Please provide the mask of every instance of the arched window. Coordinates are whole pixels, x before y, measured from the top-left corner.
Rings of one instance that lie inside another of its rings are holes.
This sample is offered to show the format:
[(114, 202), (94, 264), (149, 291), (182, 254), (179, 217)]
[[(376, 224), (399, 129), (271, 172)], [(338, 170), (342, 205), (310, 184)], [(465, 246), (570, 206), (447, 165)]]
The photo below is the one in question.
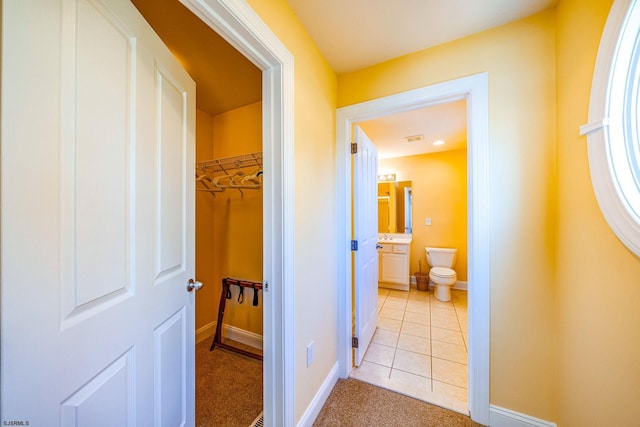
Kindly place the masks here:
[(592, 86), (589, 113), (589, 124), (581, 126), (581, 134), (587, 134), (589, 160), (592, 182), (599, 205), (608, 223), (619, 238), (631, 251), (640, 257), (640, 65), (640, 0), (615, 0), (609, 15), (600, 44)]

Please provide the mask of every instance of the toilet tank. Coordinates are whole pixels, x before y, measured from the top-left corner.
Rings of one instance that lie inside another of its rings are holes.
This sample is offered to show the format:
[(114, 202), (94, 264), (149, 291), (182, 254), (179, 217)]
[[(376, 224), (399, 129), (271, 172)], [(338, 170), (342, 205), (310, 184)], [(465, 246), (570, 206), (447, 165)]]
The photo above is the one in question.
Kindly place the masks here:
[(425, 247), (428, 264), (432, 267), (442, 267), (451, 268), (455, 265), (457, 252), (457, 249), (451, 248), (443, 248)]

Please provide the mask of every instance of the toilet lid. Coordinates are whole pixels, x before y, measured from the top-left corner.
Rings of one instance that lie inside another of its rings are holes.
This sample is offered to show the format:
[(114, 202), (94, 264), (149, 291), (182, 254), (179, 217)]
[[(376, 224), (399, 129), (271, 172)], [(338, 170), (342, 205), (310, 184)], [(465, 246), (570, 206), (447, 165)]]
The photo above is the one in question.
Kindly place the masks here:
[(452, 278), (456, 276), (456, 272), (452, 269), (443, 267), (435, 267), (430, 270), (430, 272), (434, 275), (439, 277), (448, 278)]

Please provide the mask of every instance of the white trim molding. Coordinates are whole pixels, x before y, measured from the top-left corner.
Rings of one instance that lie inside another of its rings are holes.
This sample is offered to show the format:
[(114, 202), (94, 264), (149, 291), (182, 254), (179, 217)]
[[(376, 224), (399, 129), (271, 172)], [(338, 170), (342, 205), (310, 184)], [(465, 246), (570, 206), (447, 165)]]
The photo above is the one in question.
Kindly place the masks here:
[(551, 422), (520, 413), (493, 405), (490, 405), (490, 421), (489, 425), (492, 427), (557, 427), (556, 423)]
[[(452, 289), (458, 290), (462, 290), (467, 291), (468, 289), (468, 282), (466, 281), (456, 281), (454, 285), (453, 284)], [(411, 275), (410, 278), (410, 285), (413, 285), (414, 288), (417, 284), (417, 280), (415, 276), (416, 275)], [(429, 289), (433, 289), (433, 284), (429, 281)]]
[(456, 281), (452, 288), (456, 290), (462, 290), (467, 291), (468, 289), (468, 282), (466, 281)]
[[(252, 332), (230, 325), (223, 323), (222, 331), (223, 337), (231, 339), (235, 341), (252, 347), (261, 350), (263, 349), (263, 336), (259, 334)], [(208, 339), (212, 339), (215, 333), (217, 321), (214, 321), (201, 327), (196, 330), (196, 343), (199, 343)]]
[(640, 82), (640, 53), (636, 47), (640, 39), (640, 0), (615, 0), (613, 4), (602, 35), (593, 77), (589, 111), (589, 123), (580, 127), (580, 135), (587, 135), (589, 164), (594, 191), (600, 208), (608, 224), (623, 244), (636, 255), (640, 257), (640, 109), (637, 102), (637, 89)]
[(326, 402), (338, 379), (338, 362), (336, 362), (322, 384), (299, 421), (296, 427), (311, 427), (319, 414), (322, 408)]
[(294, 227), (295, 223), (294, 206), (294, 157), (293, 146), (294, 124), (294, 57), (246, 2), (234, 0), (180, 0), (185, 6), (262, 70), (263, 158), (265, 172), (263, 186), (263, 248), (264, 260), (263, 275), (265, 283), (263, 305), (264, 360), (264, 421), (267, 426), (293, 426), (295, 415), (294, 371), (295, 367), (294, 334)]
[(195, 339), (196, 345), (203, 341), (213, 337), (215, 333), (215, 329), (217, 322), (213, 321), (199, 328), (195, 332)]
[(390, 114), (463, 99), (467, 99), (468, 143), (468, 167), (469, 287), (469, 336), (470, 340), (469, 357), (469, 409), (473, 420), (486, 426), (489, 421), (489, 406), (490, 262), (489, 213), (489, 142), (488, 119), (488, 77), (486, 73), (479, 74), (337, 109), (337, 210), (338, 244), (337, 250), (338, 328), (339, 375), (343, 378), (348, 377), (352, 369), (351, 330), (352, 308), (352, 270), (350, 246), (352, 209), (351, 176), (351, 158), (350, 149), (352, 124)]

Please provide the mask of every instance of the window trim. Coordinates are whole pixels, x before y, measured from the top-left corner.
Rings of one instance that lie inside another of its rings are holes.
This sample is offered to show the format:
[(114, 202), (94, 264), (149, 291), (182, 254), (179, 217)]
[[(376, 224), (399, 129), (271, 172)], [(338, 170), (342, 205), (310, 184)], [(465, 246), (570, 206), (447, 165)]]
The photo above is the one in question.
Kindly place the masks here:
[(639, 116), (640, 50), (640, 0), (615, 0), (606, 23), (600, 44), (593, 78), (589, 110), (589, 123), (580, 128), (580, 135), (587, 135), (589, 164), (593, 186), (597, 200), (607, 222), (617, 236), (636, 256), (640, 256), (640, 126)]

